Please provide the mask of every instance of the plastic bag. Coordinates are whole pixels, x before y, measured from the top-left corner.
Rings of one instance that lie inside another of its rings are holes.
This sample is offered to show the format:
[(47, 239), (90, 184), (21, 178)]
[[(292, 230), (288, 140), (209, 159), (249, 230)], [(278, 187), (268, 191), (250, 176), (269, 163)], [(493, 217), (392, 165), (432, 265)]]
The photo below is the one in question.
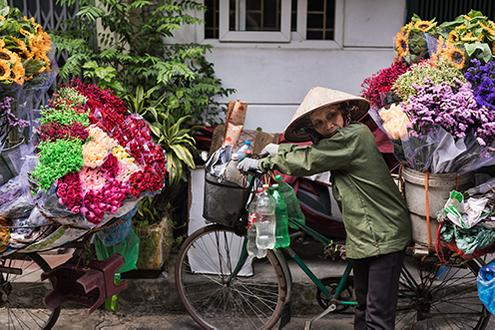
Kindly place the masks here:
[(29, 216), (35, 205), (35, 200), (29, 190), (30, 186), (28, 178), (28, 173), (36, 166), (37, 158), (33, 156), (27, 156), (22, 167), (19, 175), (13, 178), (0, 187), (0, 216), (7, 218), (21, 218)]
[(101, 230), (96, 234), (101, 241), (105, 246), (112, 246), (118, 244), (127, 238), (132, 227), (132, 219), (135, 215), (137, 211), (137, 207), (134, 207), (131, 211), (126, 214), (115, 221), (124, 221), (116, 226), (109, 225), (109, 227)]
[(136, 269), (139, 256), (139, 246), (140, 242), (139, 238), (135, 233), (131, 226), (128, 236), (124, 240), (117, 244), (112, 246), (107, 246), (102, 242), (98, 236), (95, 236), (95, 241), (96, 255), (99, 260), (104, 260), (117, 253), (124, 257), (124, 264), (119, 268), (117, 272), (121, 273)]
[(455, 190), (450, 192), (450, 195), (442, 211), (440, 211), (439, 220), (443, 220), (447, 219), (459, 227), (466, 229), (471, 228), (480, 222), (489, 217), (491, 212), (489, 209), (485, 209), (489, 200), (487, 197), (476, 198), (472, 197), (465, 200), (463, 194)]
[(480, 300), (488, 310), (491, 314), (495, 314), (495, 260), (493, 260), (485, 266), (481, 267), (477, 277), (477, 281), (478, 295)]
[(428, 134), (424, 136), (416, 137), (411, 136), (402, 140), (402, 145), (406, 161), (411, 168), (421, 172), (428, 171), (431, 173), (464, 173), (476, 170), (481, 167), (495, 164), (495, 154), (489, 153), (480, 146), (473, 133), (468, 134), (465, 138), (455, 140), (453, 136), (441, 127), (436, 127)]
[(220, 148), (211, 155), (206, 164), (206, 172), (217, 179), (220, 183), (224, 180), (224, 176), (225, 170), (231, 158), (232, 152), (232, 146), (227, 145)]

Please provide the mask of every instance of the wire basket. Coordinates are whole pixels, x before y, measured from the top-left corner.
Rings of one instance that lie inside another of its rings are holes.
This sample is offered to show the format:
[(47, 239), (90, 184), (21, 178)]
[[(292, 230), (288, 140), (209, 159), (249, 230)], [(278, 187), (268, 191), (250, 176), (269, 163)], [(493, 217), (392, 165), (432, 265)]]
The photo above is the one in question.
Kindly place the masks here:
[(250, 194), (250, 188), (245, 188), (226, 181), (220, 182), (213, 176), (206, 172), (205, 179), (204, 199), (203, 210), (203, 217), (209, 221), (225, 225), (230, 227), (234, 227), (241, 217)]

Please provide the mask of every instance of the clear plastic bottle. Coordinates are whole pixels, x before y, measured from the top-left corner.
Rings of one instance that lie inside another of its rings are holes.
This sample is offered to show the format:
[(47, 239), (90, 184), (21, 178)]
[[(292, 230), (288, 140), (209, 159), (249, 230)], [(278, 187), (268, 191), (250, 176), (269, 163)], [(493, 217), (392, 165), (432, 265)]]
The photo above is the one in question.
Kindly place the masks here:
[[(283, 197), (286, 203), (289, 220), (300, 223), (305, 224), (305, 217), (301, 209), (300, 203), (294, 190), (288, 183), (284, 182), (281, 175), (276, 175), (275, 179), (279, 187), (279, 190)], [(292, 227), (297, 227), (296, 225), (292, 226), (289, 221), (289, 225)]]
[(256, 222), (256, 244), (259, 249), (273, 249), (275, 245), (275, 231), (276, 227), (275, 208), (275, 203), (272, 197), (267, 192), (268, 185), (264, 185), (264, 190), (257, 195), (256, 211), (258, 215), (258, 218)]
[(275, 184), (270, 187), (270, 193), (273, 198), (275, 202), (276, 228), (276, 239), (275, 248), (284, 248), (290, 246), (290, 238), (288, 228), (288, 216), (287, 207), (284, 199), (279, 190), (278, 184)]
[(259, 216), (256, 210), (256, 205), (257, 199), (255, 198), (250, 204), (248, 211), (248, 216), (247, 239), (248, 237), (247, 250), (249, 255), (254, 256), (258, 258), (262, 258), (266, 256), (266, 249), (261, 249), (257, 247), (256, 240), (257, 234), (256, 227), (256, 223)]
[(238, 149), (237, 154), (239, 161), (241, 161), (245, 156), (245, 152), (248, 150), (252, 150), (252, 144), (251, 140), (244, 140), (244, 144)]

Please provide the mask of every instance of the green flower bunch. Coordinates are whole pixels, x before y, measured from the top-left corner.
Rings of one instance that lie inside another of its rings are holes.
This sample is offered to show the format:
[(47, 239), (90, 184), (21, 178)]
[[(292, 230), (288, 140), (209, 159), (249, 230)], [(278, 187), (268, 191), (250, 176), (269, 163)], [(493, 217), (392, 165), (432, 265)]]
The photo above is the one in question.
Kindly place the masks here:
[(428, 62), (422, 62), (412, 65), (410, 70), (403, 74), (397, 79), (391, 89), (404, 100), (406, 100), (411, 96), (416, 94), (416, 86), (423, 86), (428, 82), (435, 85), (441, 83), (445, 83), (451, 86), (455, 86), (459, 84), (459, 82), (465, 83), (466, 81), (461, 70), (454, 67), (449, 61), (441, 60), (436, 66)]
[(75, 122), (79, 122), (84, 126), (89, 126), (89, 113), (87, 112), (80, 113), (75, 110), (76, 106), (73, 104), (63, 102), (57, 104), (52, 107), (43, 107), (41, 111), (42, 116), (40, 119), (40, 124), (52, 123), (56, 122), (62, 125), (70, 125)]
[(65, 100), (66, 103), (69, 103), (77, 106), (78, 105), (84, 105), (87, 101), (87, 99), (83, 94), (79, 93), (76, 89), (69, 87), (62, 87), (64, 88), (60, 88), (57, 92), (58, 96), (54, 99), (54, 102), (57, 102), (59, 100)]
[(79, 139), (71, 139), (69, 140), (58, 140), (54, 142), (41, 142), (38, 146), (39, 164), (32, 173), (33, 176), (43, 190), (48, 190), (55, 181), (70, 172), (77, 172), (83, 167), (82, 148), (82, 141)]

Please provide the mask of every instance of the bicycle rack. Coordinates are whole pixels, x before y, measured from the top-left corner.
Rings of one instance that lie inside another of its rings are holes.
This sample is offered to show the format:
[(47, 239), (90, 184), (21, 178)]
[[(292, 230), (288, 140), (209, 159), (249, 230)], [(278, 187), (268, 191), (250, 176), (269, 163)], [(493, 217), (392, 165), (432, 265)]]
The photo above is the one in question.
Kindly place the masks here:
[(114, 283), (114, 274), (124, 262), (124, 258), (120, 254), (115, 254), (104, 261), (91, 260), (87, 265), (79, 265), (78, 259), (72, 258), (48, 272), (44, 272), (41, 276), (42, 280), (50, 279), (55, 288), (45, 297), (44, 301), (47, 307), (51, 309), (55, 309), (66, 303), (74, 303), (83, 305), (88, 307), (87, 314), (91, 313), (104, 303), (106, 299), (118, 293), (127, 288), (127, 283), (123, 282), (117, 286)]

